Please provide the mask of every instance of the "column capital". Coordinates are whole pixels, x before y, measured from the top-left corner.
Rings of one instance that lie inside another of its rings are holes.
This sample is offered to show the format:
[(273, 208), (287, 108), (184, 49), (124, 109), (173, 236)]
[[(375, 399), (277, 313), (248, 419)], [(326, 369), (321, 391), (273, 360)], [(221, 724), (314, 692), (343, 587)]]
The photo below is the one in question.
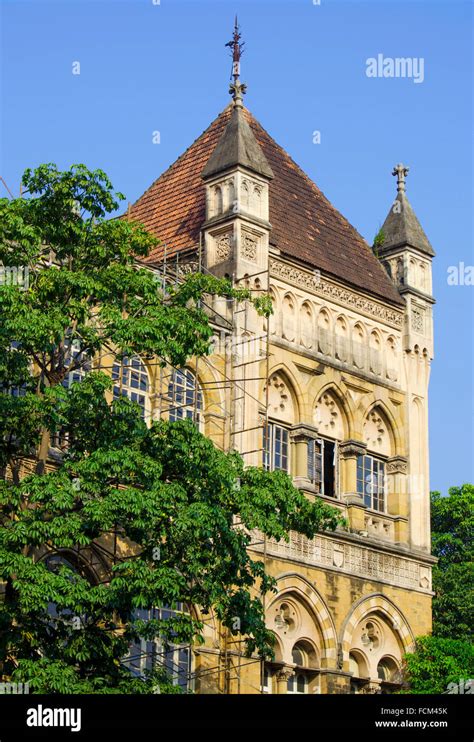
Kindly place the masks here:
[(276, 675), (278, 682), (287, 682), (293, 675), (294, 677), (295, 672), (294, 668), (293, 668), (289, 666), (283, 666), (276, 674)]
[(408, 470), (408, 461), (407, 457), (401, 456), (394, 456), (387, 460), (386, 468), (388, 474), (397, 473), (401, 473), (405, 474)]
[(318, 437), (318, 429), (314, 426), (310, 424), (302, 423), (298, 423), (291, 426), (290, 434), (292, 441), (296, 443), (301, 442), (305, 442), (314, 439)]
[(344, 441), (339, 444), (339, 453), (342, 458), (352, 458), (366, 453), (367, 446), (368, 445), (360, 441), (357, 441), (353, 439), (349, 439)]

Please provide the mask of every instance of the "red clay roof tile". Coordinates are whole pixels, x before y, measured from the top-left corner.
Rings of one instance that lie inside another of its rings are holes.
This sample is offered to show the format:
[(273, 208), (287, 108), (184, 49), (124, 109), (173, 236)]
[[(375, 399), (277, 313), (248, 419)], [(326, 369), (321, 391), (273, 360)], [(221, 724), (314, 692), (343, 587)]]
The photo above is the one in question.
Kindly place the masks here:
[[(280, 250), (282, 254), (302, 262), (344, 282), (396, 304), (403, 304), (403, 300), (382, 266), (360, 234), (332, 205), (320, 190), (289, 156), (270, 136), (248, 110), (244, 109), (247, 120), (274, 174), (269, 187), (270, 220), (272, 227), (270, 242)], [(198, 247), (200, 230), (205, 218), (205, 189), (201, 174), (206, 163), (217, 144), (230, 118), (232, 107), (231, 103), (186, 151), (163, 173), (131, 207), (130, 217), (141, 222), (160, 239), (161, 243), (145, 261), (153, 265), (161, 261), (166, 243), (168, 255)]]

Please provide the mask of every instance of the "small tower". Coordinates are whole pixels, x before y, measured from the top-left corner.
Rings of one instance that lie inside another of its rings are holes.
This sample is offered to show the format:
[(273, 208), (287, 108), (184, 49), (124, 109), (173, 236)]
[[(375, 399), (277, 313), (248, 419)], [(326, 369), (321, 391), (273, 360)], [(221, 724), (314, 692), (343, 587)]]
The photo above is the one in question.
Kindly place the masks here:
[[(201, 173), (206, 189), (206, 218), (202, 228), (205, 248), (204, 263), (207, 270), (220, 277), (232, 277), (234, 284), (253, 290), (253, 297), (268, 290), (268, 265), (270, 224), (269, 219), (269, 184), (274, 175), (249, 125), (243, 106), (243, 95), (247, 88), (240, 80), (240, 59), (243, 46), (236, 17), (233, 39), (226, 45), (231, 47), (233, 64), (230, 91), (233, 100), (229, 120), (220, 139)], [(233, 347), (228, 375), (233, 380), (230, 409), (230, 447), (240, 451), (247, 465), (261, 465), (263, 429), (259, 421), (259, 378), (263, 370), (260, 342), (264, 334), (264, 322), (249, 302), (226, 304), (224, 299), (215, 298), (213, 306), (216, 313), (226, 317), (232, 327)]]
[(397, 177), (397, 195), (382, 227), (383, 244), (378, 250), (378, 256), (407, 302), (405, 334), (405, 350), (412, 350), (417, 347), (432, 359), (433, 352), (432, 306), (434, 302), (432, 295), (432, 259), (435, 253), (413, 210), (407, 197), (405, 180), (410, 168), (398, 163), (394, 168), (392, 174)]
[(203, 225), (206, 268), (216, 274), (233, 276), (237, 282), (247, 275), (253, 275), (267, 267), (268, 256), (269, 218), (269, 183), (274, 175), (246, 119), (243, 107), (243, 95), (246, 91), (246, 85), (240, 82), (240, 59), (242, 46), (236, 18), (233, 39), (228, 45), (232, 48), (233, 66), (232, 70), (233, 82), (230, 86), (233, 101), (230, 119), (222, 135), (201, 174), (206, 188), (206, 219)]
[(406, 196), (405, 181), (409, 168), (402, 164), (397, 164), (391, 173), (397, 177), (397, 195), (381, 229), (382, 243), (378, 250), (378, 256), (390, 274), (400, 293), (406, 300), (402, 354), (406, 393), (405, 436), (407, 443), (408, 465), (407, 491), (409, 503), (410, 537), (412, 548), (430, 551), (430, 515), (428, 440), (428, 388), (430, 372), (430, 363), (433, 356), (433, 328), (432, 307), (435, 302), (432, 293), (432, 259), (435, 253)]

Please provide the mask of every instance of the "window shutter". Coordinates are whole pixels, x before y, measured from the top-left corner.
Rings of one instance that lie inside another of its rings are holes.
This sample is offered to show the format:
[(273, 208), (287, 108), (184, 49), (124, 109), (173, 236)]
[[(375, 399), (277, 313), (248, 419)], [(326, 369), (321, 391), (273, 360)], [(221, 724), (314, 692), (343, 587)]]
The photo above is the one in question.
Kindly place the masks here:
[(309, 440), (307, 446), (307, 467), (308, 471), (307, 475), (310, 482), (314, 482), (315, 476), (315, 440)]
[(318, 439), (314, 441), (314, 483), (320, 485), (321, 489), (322, 481), (323, 459), (323, 441)]

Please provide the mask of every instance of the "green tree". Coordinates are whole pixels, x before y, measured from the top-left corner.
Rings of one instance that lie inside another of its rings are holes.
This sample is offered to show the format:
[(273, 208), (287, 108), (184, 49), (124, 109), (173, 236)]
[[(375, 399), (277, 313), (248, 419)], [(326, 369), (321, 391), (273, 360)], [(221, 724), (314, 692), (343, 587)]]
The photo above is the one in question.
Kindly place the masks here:
[(460, 681), (474, 678), (474, 647), (470, 642), (433, 636), (425, 636), (417, 639), (415, 653), (407, 654), (405, 659), (406, 667), (406, 677), (409, 682), (409, 693), (430, 694), (437, 694), (446, 692), (449, 683), (459, 684)]
[(432, 493), (431, 506), (432, 552), (439, 560), (433, 571), (433, 588), (435, 595), (433, 602), (433, 633), (438, 637), (474, 641), (474, 628), (472, 618), (474, 614), (474, 485), (465, 484), (460, 487), (449, 488), (449, 496), (443, 497), (437, 492)]
[[(0, 674), (5, 679), (29, 682), (33, 692), (131, 693), (173, 690), (159, 667), (144, 680), (133, 678), (122, 661), (132, 641), (160, 636), (165, 642), (200, 642), (205, 618), (211, 610), (229, 631), (243, 635), (248, 653), (271, 654), (271, 634), (265, 627), (261, 596), (274, 586), (262, 562), (249, 557), (250, 528), (281, 540), (291, 528), (311, 537), (320, 529), (334, 529), (341, 520), (336, 510), (319, 502), (309, 503), (284, 473), (244, 467), (239, 454), (221, 452), (189, 422), (144, 424), (139, 406), (124, 398), (111, 400), (111, 378), (93, 365), (107, 353), (119, 359), (136, 354), (181, 367), (189, 357), (209, 353), (212, 329), (201, 303), (206, 294), (220, 294), (239, 301), (252, 300), (246, 291), (233, 289), (228, 281), (197, 274), (166, 290), (135, 260), (146, 257), (157, 241), (138, 224), (106, 217), (118, 207), (119, 199), (105, 173), (78, 165), (63, 173), (51, 164), (23, 174), (24, 198), (0, 201), (0, 261), (5, 266), (28, 266), (29, 289), (7, 284), (0, 286)], [(202, 613), (180, 612), (146, 621), (137, 619), (138, 608), (198, 606)], [(87, 559), (93, 554), (106, 554), (103, 578), (92, 583)], [(60, 431), (68, 437), (68, 448), (52, 462), (51, 437)], [(259, 312), (269, 315), (268, 302), (259, 298), (253, 302)], [(87, 370), (80, 381), (66, 386), (66, 377)]]
[(439, 559), (433, 570), (433, 635), (419, 638), (416, 644), (416, 652), (405, 656), (405, 676), (411, 693), (444, 693), (449, 683), (457, 683), (474, 677), (474, 654), (472, 617), (474, 613), (474, 565), (473, 561), (474, 525), (474, 485), (465, 484), (460, 487), (450, 487), (448, 496), (444, 497), (438, 492), (431, 492), (432, 553)]

